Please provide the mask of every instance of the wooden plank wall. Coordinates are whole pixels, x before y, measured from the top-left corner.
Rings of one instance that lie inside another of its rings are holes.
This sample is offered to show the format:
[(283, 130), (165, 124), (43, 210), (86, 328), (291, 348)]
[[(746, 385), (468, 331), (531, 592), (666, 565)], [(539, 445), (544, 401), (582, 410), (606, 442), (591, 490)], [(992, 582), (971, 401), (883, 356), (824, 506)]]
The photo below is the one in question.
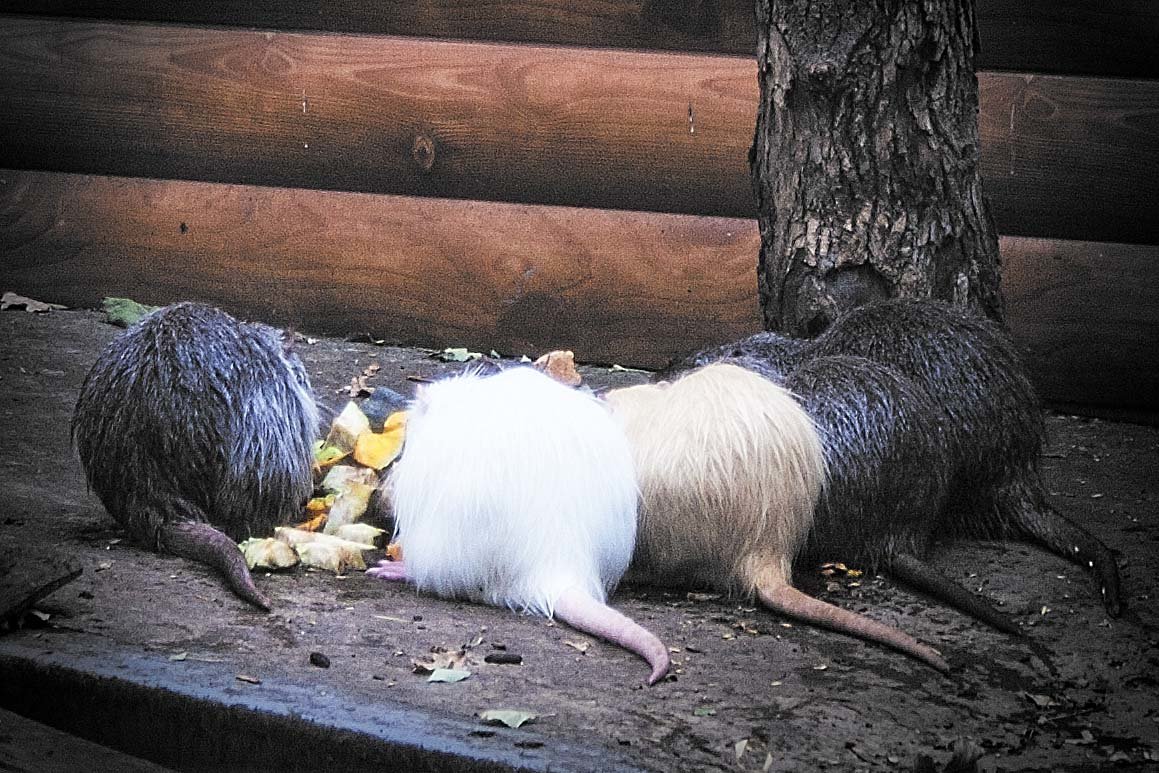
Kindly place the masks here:
[[(582, 1), (230, 0), (206, 4), (159, 0), (11, 0), (0, 20), (0, 254), (4, 285), (52, 300), (90, 304), (104, 294), (121, 293), (155, 301), (198, 296), (238, 311), (311, 330), (367, 333), (409, 343), (462, 344), (520, 353), (564, 344), (586, 359), (652, 365), (706, 342), (724, 340), (760, 327), (755, 291), (756, 234), (746, 160), (757, 99), (751, 2)], [(1010, 318), (1045, 396), (1056, 401), (1154, 409), (1159, 380), (1154, 341), (1159, 330), (1159, 74), (1153, 53), (1159, 10), (1143, 0), (1006, 3), (978, 0), (984, 184), (1001, 231)]]

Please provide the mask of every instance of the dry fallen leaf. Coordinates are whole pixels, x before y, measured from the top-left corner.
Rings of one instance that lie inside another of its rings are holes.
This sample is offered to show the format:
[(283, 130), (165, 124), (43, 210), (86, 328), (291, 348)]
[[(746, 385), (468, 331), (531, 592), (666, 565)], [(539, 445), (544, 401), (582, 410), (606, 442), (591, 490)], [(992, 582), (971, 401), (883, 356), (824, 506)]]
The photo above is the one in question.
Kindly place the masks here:
[(574, 353), (569, 350), (556, 350), (547, 353), (536, 360), (534, 366), (555, 380), (568, 386), (579, 386), (583, 381), (575, 366)]
[(21, 296), (13, 292), (4, 292), (0, 299), (0, 310), (6, 310), (18, 308), (22, 308), (26, 311), (32, 313), (42, 313), (54, 310), (66, 309), (66, 306), (59, 304), (43, 302)]
[(235, 677), (236, 680), (248, 683), (257, 685), (261, 684), (261, 680), (257, 677), (249, 675), (243, 674), (237, 674)]
[(411, 659), (414, 673), (425, 674), (432, 673), (437, 670), (467, 670), (468, 662), (468, 652), (463, 649), (448, 651), (441, 649), (436, 649), (422, 658)]
[(583, 654), (586, 654), (590, 647), (590, 642), (584, 641), (574, 641), (564, 640), (564, 644), (578, 651)]

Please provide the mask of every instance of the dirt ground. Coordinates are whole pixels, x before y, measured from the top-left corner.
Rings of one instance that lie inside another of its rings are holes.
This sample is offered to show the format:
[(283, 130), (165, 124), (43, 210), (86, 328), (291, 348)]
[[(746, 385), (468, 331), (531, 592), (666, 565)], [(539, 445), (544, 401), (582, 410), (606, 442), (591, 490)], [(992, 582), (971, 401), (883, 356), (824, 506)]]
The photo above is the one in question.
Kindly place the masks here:
[[(300, 571), (257, 578), (276, 608), (262, 615), (229, 594), (207, 570), (183, 560), (145, 552), (127, 543), (86, 487), (68, 440), (68, 423), (81, 381), (100, 348), (118, 332), (93, 311), (40, 313), (0, 312), (0, 544), (22, 556), (71, 555), (85, 567), (83, 575), (42, 602), (49, 626), (4, 634), (0, 647), (44, 652), (61, 661), (124, 652), (176, 676), (207, 661), (263, 681), (233, 683), (230, 692), (260, 695), (269, 683), (293, 684), (366, 711), (391, 706), (463, 721), (473, 748), (535, 748), (539, 766), (562, 770), (623, 766), (655, 770), (943, 770), (955, 747), (980, 750), (979, 770), (1159, 769), (1159, 645), (1154, 606), (1159, 528), (1159, 428), (1049, 414), (1044, 472), (1052, 502), (1119, 551), (1128, 616), (1108, 620), (1093, 581), (1081, 568), (1023, 543), (978, 543), (946, 545), (935, 557), (941, 568), (998, 601), (1027, 628), (1025, 641), (1004, 635), (880, 578), (823, 577), (815, 567), (801, 567), (799, 582), (823, 598), (899, 626), (939, 648), (955, 667), (948, 677), (877, 646), (783, 620), (742, 600), (624, 587), (612, 602), (660, 635), (672, 649), (676, 677), (650, 688), (641, 686), (647, 668), (632, 655), (546, 621), (487, 607), (438, 600), (358, 574), (346, 576)], [(449, 368), (423, 352), (324, 339), (300, 348), (320, 396), (334, 406), (344, 399), (335, 389), (375, 361), (383, 366), (371, 383), (411, 392), (410, 376), (430, 376)], [(437, 646), (453, 649), (476, 640), (468, 680), (434, 685), (412, 671), (411, 661)], [(539, 716), (520, 730), (482, 728), (475, 715), (489, 708), (522, 708)], [(589, 383), (634, 382), (643, 375), (588, 367)], [(482, 660), (499, 647), (522, 656), (522, 665), (494, 665)], [(328, 656), (329, 669), (310, 665), (312, 651)]]

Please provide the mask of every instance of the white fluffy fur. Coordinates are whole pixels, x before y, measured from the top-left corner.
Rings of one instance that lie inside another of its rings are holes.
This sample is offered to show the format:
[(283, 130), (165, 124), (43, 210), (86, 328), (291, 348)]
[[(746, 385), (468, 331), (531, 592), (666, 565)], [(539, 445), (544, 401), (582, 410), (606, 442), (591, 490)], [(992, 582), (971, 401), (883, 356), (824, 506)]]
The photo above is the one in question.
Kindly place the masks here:
[(711, 364), (672, 383), (650, 384), (610, 391), (605, 398), (625, 426), (633, 452), (642, 498), (635, 569), (645, 578), (661, 584), (701, 583), (751, 594), (757, 584), (784, 585), (791, 580), (791, 563), (805, 542), (825, 475), (821, 443), (812, 421), (786, 390), (744, 369), (728, 364)]
[(637, 491), (631, 453), (623, 431), (597, 399), (563, 386), (531, 368), (518, 368), (487, 377), (465, 375), (433, 383), (419, 392), (408, 421), (406, 445), (391, 482), (396, 527), (409, 578), (421, 589), (447, 597), (462, 597), (551, 616), (558, 594), (575, 585), (601, 603), (619, 581), (631, 559), (636, 530)]

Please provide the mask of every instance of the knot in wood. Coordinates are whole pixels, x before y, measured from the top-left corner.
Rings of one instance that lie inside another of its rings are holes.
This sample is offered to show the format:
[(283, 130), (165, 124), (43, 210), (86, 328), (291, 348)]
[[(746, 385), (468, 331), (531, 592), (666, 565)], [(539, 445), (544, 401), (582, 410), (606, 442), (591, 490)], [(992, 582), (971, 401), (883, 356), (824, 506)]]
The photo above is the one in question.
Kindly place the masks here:
[(415, 163), (424, 171), (430, 171), (434, 164), (435, 158), (435, 143), (433, 138), (424, 132), (416, 135), (412, 148), (412, 157)]

